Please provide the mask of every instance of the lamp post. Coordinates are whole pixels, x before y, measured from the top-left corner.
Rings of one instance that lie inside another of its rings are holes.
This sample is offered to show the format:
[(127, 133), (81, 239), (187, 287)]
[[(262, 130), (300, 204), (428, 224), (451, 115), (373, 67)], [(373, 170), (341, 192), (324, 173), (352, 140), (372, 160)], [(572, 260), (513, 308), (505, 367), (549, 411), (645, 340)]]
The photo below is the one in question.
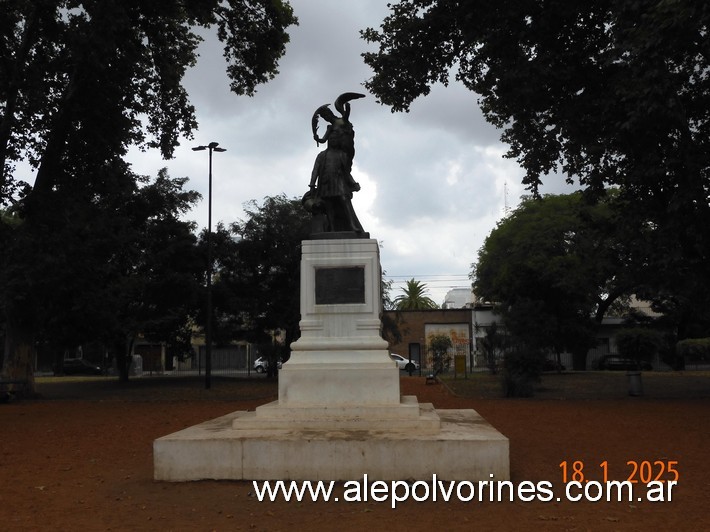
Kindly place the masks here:
[(217, 142), (212, 142), (207, 145), (203, 145), (191, 148), (194, 151), (201, 151), (208, 150), (209, 154), (208, 201), (207, 254), (207, 270), (206, 274), (207, 290), (207, 310), (205, 340), (205, 389), (211, 389), (211, 358), (212, 328), (212, 241), (211, 223), (212, 215), (212, 152), (225, 152), (227, 150), (223, 148), (219, 148)]

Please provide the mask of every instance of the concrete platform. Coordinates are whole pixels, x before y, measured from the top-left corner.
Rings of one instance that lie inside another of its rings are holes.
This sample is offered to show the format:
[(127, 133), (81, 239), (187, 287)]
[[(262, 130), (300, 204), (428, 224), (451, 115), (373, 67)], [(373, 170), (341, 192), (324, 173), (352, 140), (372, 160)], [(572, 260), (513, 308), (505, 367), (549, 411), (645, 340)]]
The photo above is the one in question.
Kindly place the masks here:
[(154, 479), (167, 481), (187, 481), (207, 479), (292, 480), (358, 480), (366, 473), (372, 480), (431, 480), (433, 474), (445, 480), (491, 480), (491, 474), (497, 480), (509, 480), (509, 441), (474, 410), (435, 410), (429, 405), (421, 405), (423, 411), (432, 410), (440, 420), (440, 429), (434, 433), (418, 432), (411, 429), (353, 430), (239, 429), (241, 417), (248, 426), (255, 413), (238, 411), (154, 440)]

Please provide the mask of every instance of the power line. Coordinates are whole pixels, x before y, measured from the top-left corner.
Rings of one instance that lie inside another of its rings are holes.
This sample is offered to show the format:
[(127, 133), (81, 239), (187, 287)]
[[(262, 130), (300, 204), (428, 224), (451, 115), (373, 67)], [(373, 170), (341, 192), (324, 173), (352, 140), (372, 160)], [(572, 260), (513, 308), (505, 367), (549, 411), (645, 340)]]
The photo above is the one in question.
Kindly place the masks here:
[(469, 274), (436, 274), (402, 275), (393, 275), (385, 274), (383, 277), (393, 279), (403, 279), (408, 280), (413, 279), (417, 280), (424, 279), (428, 279), (437, 280), (437, 278), (442, 278), (447, 279), (458, 280), (458, 278), (465, 280), (469, 279)]

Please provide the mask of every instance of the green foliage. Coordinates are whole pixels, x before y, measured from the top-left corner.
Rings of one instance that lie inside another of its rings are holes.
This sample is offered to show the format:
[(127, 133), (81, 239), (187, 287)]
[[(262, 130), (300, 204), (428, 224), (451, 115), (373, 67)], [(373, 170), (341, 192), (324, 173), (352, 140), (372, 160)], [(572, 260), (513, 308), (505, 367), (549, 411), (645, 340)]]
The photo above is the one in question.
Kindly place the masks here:
[(251, 341), (264, 342), (269, 338), (268, 331), (279, 329), (286, 331), (286, 346), (298, 337), (300, 313), (300, 264), (301, 242), (308, 238), (310, 230), (310, 214), (303, 209), (299, 199), (289, 199), (281, 195), (265, 198), (262, 204), (252, 201), (246, 205), (247, 219), (236, 223), (218, 239), (220, 243), (216, 248), (217, 263), (215, 269), (217, 273), (214, 288), (214, 298), (219, 327), (230, 329), (229, 340), (238, 334)]
[(434, 309), (439, 307), (431, 298), (426, 295), (427, 291), (426, 284), (420, 282), (413, 279), (406, 281), (406, 286), (403, 290), (404, 294), (396, 297), (393, 303), (395, 309), (400, 310), (411, 310)]
[(170, 354), (181, 354), (189, 341), (188, 316), (194, 313), (204, 265), (198, 257), (192, 223), (180, 220), (180, 216), (200, 197), (196, 192), (182, 190), (186, 179), (171, 179), (163, 169), (155, 180), (150, 181), (117, 169), (106, 176), (114, 181), (109, 193), (95, 189), (73, 194), (76, 201), (58, 207), (63, 214), (62, 223), (39, 231), (35, 220), (3, 228), (7, 238), (0, 268), (1, 308), (11, 331), (18, 324), (32, 332), (34, 341), (46, 345), (56, 352), (88, 342), (102, 342), (121, 361), (126, 355), (127, 341), (141, 331), (148, 338), (166, 342)]
[(535, 349), (550, 349), (556, 352), (569, 351), (583, 354), (593, 345), (595, 329), (614, 300), (632, 288), (639, 271), (629, 268), (625, 240), (627, 228), (620, 228), (610, 207), (615, 198), (612, 194), (604, 203), (588, 204), (581, 193), (574, 194), (525, 199), (511, 215), (502, 220), (486, 239), (472, 273), (474, 291), (481, 299), (496, 302), (511, 335)]
[(482, 348), (486, 364), (492, 374), (496, 374), (498, 370), (498, 363), (508, 343), (508, 337), (499, 331), (498, 323), (494, 321), (490, 326), (485, 329), (485, 335), (479, 342)]
[(636, 327), (619, 330), (615, 338), (617, 349), (620, 355), (639, 361), (649, 359), (663, 346), (664, 340), (662, 335), (657, 331), (645, 328)]
[(521, 346), (518, 346), (507, 351), (504, 356), (503, 369), (501, 375), (501, 381), (503, 388), (503, 392), (506, 397), (531, 397), (534, 393), (534, 387), (535, 383), (539, 382), (542, 371), (542, 367), (545, 356), (540, 351)]
[[(381, 335), (390, 345), (399, 344), (402, 340), (402, 334), (399, 327), (402, 322), (402, 316), (398, 313), (389, 313), (387, 314), (381, 313), (380, 319), (382, 324), (381, 329)], [(393, 310), (395, 307), (390, 295), (391, 293), (393, 282), (392, 280), (385, 280), (386, 272), (382, 270), (381, 291), (382, 305), (384, 310)]]
[[(280, 195), (265, 198), (261, 204), (253, 200), (246, 204), (246, 219), (233, 224), (229, 229), (219, 225), (213, 235), (215, 280), (213, 287), (215, 315), (214, 334), (217, 343), (227, 343), (236, 338), (264, 344), (271, 341), (270, 331), (279, 329), (285, 331), (285, 346), (298, 339), (300, 314), (300, 276), (301, 242), (308, 239), (311, 231), (311, 214), (304, 210), (299, 199)], [(395, 343), (399, 333), (396, 321), (389, 320), (384, 324), (386, 336)], [(196, 319), (200, 325), (205, 317), (200, 313)], [(203, 247), (205, 237), (203, 233), (201, 241)], [(385, 289), (388, 284), (382, 281), (382, 285)]]
[[(197, 60), (198, 27), (217, 27), (218, 38), (224, 43), (227, 71), (234, 93), (252, 95), (257, 85), (273, 77), (288, 40), (286, 27), (297, 22), (288, 3), (277, 0), (250, 0), (169, 2), (46, 0), (4, 0), (0, 25), (0, 205), (11, 205), (10, 214), (0, 220), (0, 247), (3, 251), (0, 275), (0, 322), (6, 333), (5, 372), (31, 365), (31, 347), (38, 341), (76, 344), (99, 335), (122, 353), (139, 322), (144, 331), (169, 341), (169, 351), (184, 349), (188, 326), (173, 334), (195, 298), (195, 265), (193, 229), (178, 219), (198, 196), (181, 190), (184, 182), (162, 176), (153, 184), (134, 174), (123, 160), (130, 146), (159, 149), (164, 158), (171, 157), (180, 137), (190, 137), (196, 128), (195, 112), (182, 85), (183, 74)], [(32, 187), (19, 181), (14, 167), (23, 160), (37, 171)]]
[(680, 167), (681, 160), (699, 162), (709, 137), (706, 101), (710, 80), (697, 74), (709, 68), (704, 36), (710, 17), (710, 10), (693, 0), (627, 2), (575, 0), (550, 4), (505, 0), (501, 2), (453, 3), (442, 0), (401, 0), (390, 5), (391, 12), (378, 30), (370, 28), (361, 33), (364, 39), (379, 46), (378, 51), (362, 54), (375, 75), (365, 85), (385, 104), (397, 111), (407, 110), (414, 99), (428, 93), (433, 83), (448, 83), (452, 68), (457, 78), (478, 95), (487, 120), (505, 130), (503, 139), (511, 145), (509, 156), (516, 158), (527, 171), (525, 183), (536, 189), (540, 176), (558, 169), (600, 190), (603, 184), (635, 183), (645, 188), (654, 186), (655, 177), (696, 180), (700, 175), (687, 176), (689, 166)]
[[(487, 120), (502, 130), (502, 140), (509, 145), (508, 157), (516, 159), (525, 171), (524, 183), (535, 195), (543, 179), (562, 173), (569, 182), (579, 181), (592, 199), (603, 196), (605, 189), (614, 188), (619, 192), (618, 225), (630, 227), (636, 249), (632, 255), (641, 281), (648, 285), (647, 297), (661, 295), (676, 313), (678, 329), (685, 335), (691, 301), (701, 299), (700, 308), (709, 308), (710, 269), (706, 266), (710, 250), (710, 207), (707, 176), (710, 171), (710, 64), (708, 33), (710, 14), (707, 3), (694, 0), (621, 2), (610, 0), (587, 1), (525, 2), (514, 0), (454, 2), (446, 0), (401, 0), (390, 5), (390, 13), (379, 28), (362, 31), (363, 38), (379, 48), (362, 56), (374, 73), (365, 86), (394, 111), (406, 111), (417, 97), (427, 95), (433, 83), (448, 83), (452, 74), (473, 92)], [(566, 260), (549, 264), (554, 269), (576, 266)]]
[(447, 334), (431, 334), (428, 339), (428, 347), (432, 356), (433, 368), (435, 374), (448, 370), (451, 362), (451, 358), (447, 352), (454, 346), (451, 339)]
[(693, 338), (679, 341), (676, 346), (676, 352), (678, 356), (694, 363), (710, 361), (710, 338)]
[(184, 2), (147, 2), (106, 0), (99, 2), (67, 0), (32, 1), (28, 0), (5, 0), (3, 4), (3, 20), (0, 26), (0, 91), (3, 113), (0, 118), (0, 201), (10, 201), (22, 188), (13, 177), (14, 164), (24, 159), (39, 170), (32, 191), (49, 191), (67, 175), (61, 171), (68, 164), (74, 167), (74, 176), (88, 160), (99, 165), (115, 156), (124, 156), (129, 145), (159, 149), (166, 158), (171, 156), (180, 136), (190, 136), (196, 127), (194, 110), (181, 83), (185, 70), (196, 62), (200, 38), (195, 31), (197, 27), (216, 27), (218, 37), (225, 45), (224, 54), (232, 90), (238, 94), (253, 94), (256, 86), (271, 79), (277, 72), (277, 64), (289, 39), (285, 28), (297, 22), (288, 3), (277, 0), (247, 0)]

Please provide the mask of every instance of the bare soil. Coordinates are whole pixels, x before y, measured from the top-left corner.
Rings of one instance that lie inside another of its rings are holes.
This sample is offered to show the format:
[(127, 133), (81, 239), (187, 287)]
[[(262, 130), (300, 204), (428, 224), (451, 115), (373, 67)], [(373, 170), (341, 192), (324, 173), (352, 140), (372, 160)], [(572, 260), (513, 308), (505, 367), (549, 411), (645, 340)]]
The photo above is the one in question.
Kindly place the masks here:
[(251, 482), (209, 481), (186, 483), (155, 482), (152, 478), (152, 442), (156, 438), (231, 411), (251, 409), (277, 397), (276, 383), (261, 377), (247, 380), (217, 379), (207, 391), (197, 379), (143, 378), (123, 385), (110, 379), (48, 378), (38, 381), (39, 399), (0, 404), (0, 528), (13, 531), (30, 530), (412, 530), (710, 530), (708, 444), (710, 440), (710, 372), (643, 373), (644, 396), (629, 397), (625, 373), (588, 372), (545, 375), (533, 399), (501, 399), (497, 378), (482, 374), (427, 386), (423, 377), (402, 377), (402, 394), (416, 394), (421, 402), (431, 402), (438, 408), (474, 408), (509, 438), (512, 481), (552, 482), (557, 496), (563, 494), (561, 462), (583, 461), (587, 479), (602, 480), (600, 464), (607, 461), (609, 480), (625, 480), (631, 472), (627, 461), (678, 461), (679, 481), (669, 502), (568, 502), (562, 497), (562, 502), (405, 502), (392, 509), (390, 503), (364, 502), (258, 502)]

